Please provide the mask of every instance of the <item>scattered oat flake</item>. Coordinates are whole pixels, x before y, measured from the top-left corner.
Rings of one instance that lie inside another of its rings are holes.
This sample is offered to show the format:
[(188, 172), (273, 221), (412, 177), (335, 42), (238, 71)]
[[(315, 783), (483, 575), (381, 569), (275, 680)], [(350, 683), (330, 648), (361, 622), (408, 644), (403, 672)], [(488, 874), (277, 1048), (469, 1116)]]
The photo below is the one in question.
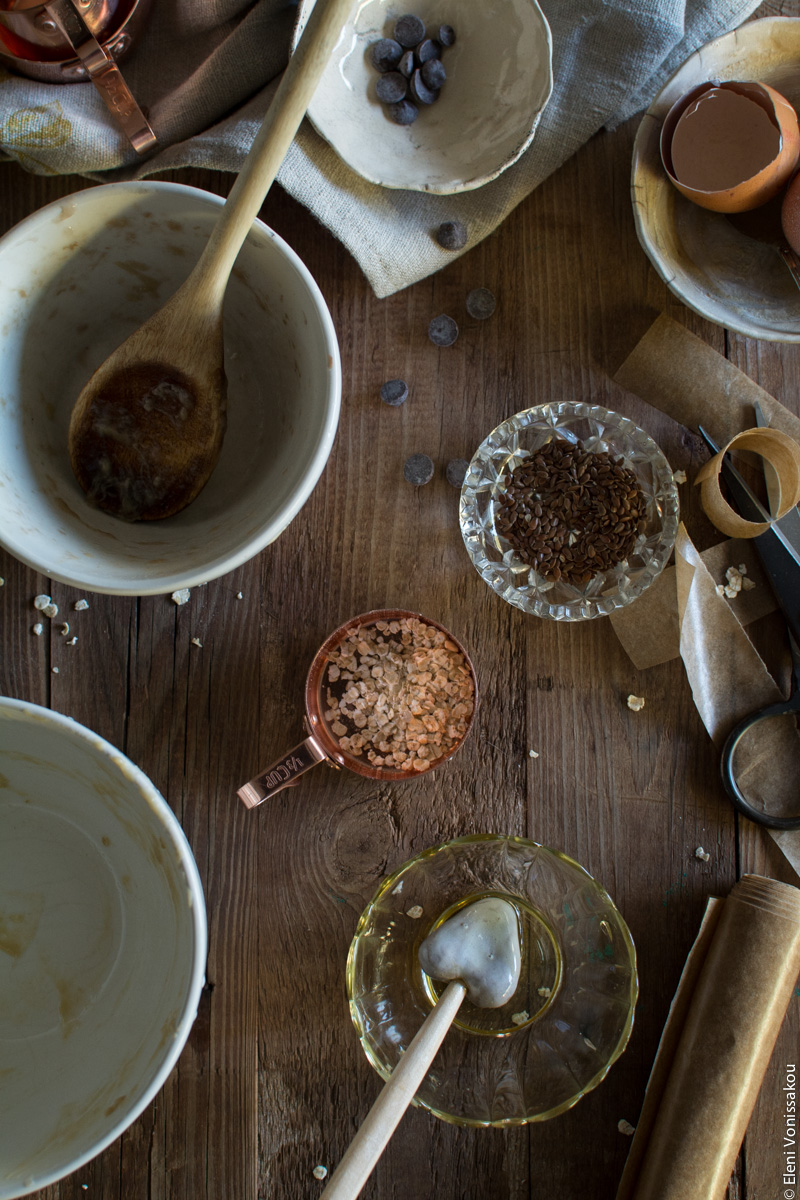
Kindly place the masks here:
[(44, 594), (39, 594), (33, 598), (33, 607), (38, 611), (42, 611), (45, 607), (51, 603), (51, 596)]
[(537, 990), (538, 995), (546, 998), (551, 995), (551, 989), (548, 987), (539, 987)]
[(312, 1175), (318, 1180), (324, 1180), (328, 1173), (327, 1168), (323, 1165), (317, 1165), (313, 1170)]
[(60, 624), (58, 628), (60, 634), (65, 637), (69, 634), (70, 630), (69, 623), (65, 622)]
[(694, 852), (695, 857), (699, 860), (707, 863), (710, 859), (710, 853), (706, 851), (702, 846), (698, 846)]
[(415, 905), (407, 910), (407, 914), (410, 918), (414, 919), (418, 919), (422, 917), (423, 913), (423, 909), (420, 905)]
[(742, 577), (742, 590), (752, 590), (757, 586), (755, 580), (748, 577)]
[(739, 573), (743, 576), (747, 574), (747, 565), (741, 562), (738, 567)]
[(78, 637), (76, 636), (71, 637), (66, 643), (66, 645), (71, 646), (75, 646), (78, 641)]
[(583, 1039), (584, 1043), (592, 1050), (596, 1051), (596, 1046), (592, 1043), (590, 1039), (584, 1036)]
[(236, 593), (236, 599), (241, 600), (243, 600), (243, 593), (240, 591)]
[(58, 614), (58, 606), (54, 603), (50, 603), (41, 610), (43, 615), (48, 618), (51, 619), (55, 618)]
[(539, 753), (536, 751), (532, 749), (530, 749), (528, 753), (529, 753), (529, 757), (536, 759), (539, 757)]
[(719, 596), (723, 596), (725, 592), (725, 587), (721, 584), (715, 586), (715, 593)]
[(52, 673), (54, 674), (58, 674), (59, 672), (59, 668), (57, 667), (53, 667), (52, 669)]
[(194, 636), (191, 640), (191, 644), (196, 646), (202, 649), (202, 643), (200, 639)]
[(43, 631), (43, 623), (37, 622), (32, 626), (31, 631), (37, 637), (42, 635)]
[(514, 1024), (520, 1026), (527, 1022), (530, 1018), (530, 1013), (526, 1010), (522, 1010), (511, 1015), (511, 1019)]
[(399, 894), (402, 890), (405, 882), (401, 880), (392, 891), (393, 895)]
[(618, 1121), (617, 1127), (619, 1132), (624, 1135), (630, 1137), (634, 1135), (635, 1131), (635, 1127), (624, 1118)]
[(87, 600), (82, 598), (74, 602), (73, 607), (72, 605), (74, 611), (84, 611), (89, 609), (89, 604)]
[(171, 594), (172, 601), (178, 606), (180, 606), (188, 602), (190, 595), (190, 591), (187, 587), (176, 591)]
[(630, 694), (627, 698), (627, 705), (630, 710), (637, 712), (641, 710), (645, 705), (645, 698)]
[(5, 584), (5, 579), (2, 577), (0, 577), (0, 587), (4, 586)]
[(673, 472), (673, 478), (676, 484), (682, 484), (686, 482), (687, 478), (686, 472), (681, 469)]

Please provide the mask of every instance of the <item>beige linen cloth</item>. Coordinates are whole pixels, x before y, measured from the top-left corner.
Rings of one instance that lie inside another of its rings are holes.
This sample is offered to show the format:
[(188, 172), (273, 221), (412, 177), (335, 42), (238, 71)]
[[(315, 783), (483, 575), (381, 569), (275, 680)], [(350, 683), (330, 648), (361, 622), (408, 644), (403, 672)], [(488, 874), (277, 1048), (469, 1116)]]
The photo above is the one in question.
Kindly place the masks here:
[[(485, 187), (461, 195), (441, 196), (386, 189), (366, 183), (343, 163), (305, 120), (278, 176), (279, 183), (331, 230), (357, 260), (377, 295), (383, 298), (440, 269), (454, 258), (435, 243), (433, 233), (443, 220), (459, 219), (469, 227), (467, 250), (491, 233), (518, 203), (599, 129), (613, 126), (646, 106), (676, 67), (699, 46), (739, 25), (757, 6), (755, 0), (541, 0), (553, 37), (554, 90), (531, 147), (515, 165)], [(0, 154), (39, 174), (81, 173), (99, 181), (140, 178), (159, 171), (187, 166), (238, 171), (287, 60), (296, 7), (281, 0), (154, 0), (149, 22), (132, 54), (123, 62), (123, 73), (158, 135), (159, 149), (142, 162), (115, 127), (92, 84), (41, 84), (0, 70)], [(459, 5), (482, 0), (453, 0), (451, 23), (457, 28)]]

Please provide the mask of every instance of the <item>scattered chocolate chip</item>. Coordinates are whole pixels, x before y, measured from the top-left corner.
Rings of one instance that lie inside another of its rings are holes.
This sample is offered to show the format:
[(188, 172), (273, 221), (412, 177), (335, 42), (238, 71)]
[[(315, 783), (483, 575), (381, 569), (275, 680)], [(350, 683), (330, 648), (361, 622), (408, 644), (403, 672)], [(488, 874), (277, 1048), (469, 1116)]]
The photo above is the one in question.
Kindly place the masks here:
[(414, 52), (408, 49), (403, 55), (399, 62), (398, 67), (399, 72), (406, 78), (410, 78), (414, 70)]
[(393, 39), (383, 38), (373, 43), (370, 49), (370, 60), (375, 69), (382, 73), (393, 70), (399, 62), (403, 53), (403, 47)]
[(438, 34), (438, 41), (442, 47), (450, 47), (455, 44), (456, 38), (455, 32), (452, 26), (445, 24), (440, 27)]
[(484, 320), (492, 315), (496, 306), (496, 299), (492, 292), (486, 288), (481, 287), (470, 290), (466, 299), (466, 308), (469, 315), (475, 319)]
[(394, 38), (403, 48), (412, 49), (425, 38), (425, 26), (423, 22), (417, 15), (407, 14), (400, 17), (397, 21), (394, 28)]
[(464, 459), (454, 459), (449, 461), (446, 468), (446, 476), (448, 483), (457, 488), (461, 488), (463, 484), (469, 465), (468, 461)]
[(391, 119), (396, 123), (400, 125), (411, 125), (417, 118), (418, 114), (418, 110), (415, 104), (406, 98), (396, 103), (388, 105), (386, 110)]
[(383, 102), (389, 104), (397, 103), (405, 98), (408, 86), (407, 81), (400, 72), (394, 71), (382, 75), (376, 82), (376, 92), (379, 99)]
[(438, 91), (442, 86), (446, 79), (446, 72), (443, 63), (438, 59), (429, 59), (421, 68), (421, 75), (426, 87), (434, 91)]
[(398, 406), (403, 404), (409, 396), (408, 387), (404, 380), (398, 379), (390, 380), (383, 384), (380, 390), (380, 396), (382, 401), (387, 404), (393, 406)]
[(433, 478), (434, 466), (432, 459), (427, 455), (419, 453), (411, 456), (405, 462), (403, 470), (405, 480), (416, 486), (421, 486), (427, 484)]
[(424, 81), (421, 70), (416, 70), (411, 78), (410, 84), (410, 88), (413, 99), (417, 100), (419, 104), (429, 105), (435, 102), (438, 98), (438, 91), (430, 89)]
[(461, 221), (448, 221), (442, 223), (439, 227), (436, 234), (436, 240), (442, 248), (449, 250), (459, 250), (466, 245), (468, 235), (466, 226)]
[(442, 314), (430, 320), (428, 331), (428, 336), (435, 345), (445, 347), (452, 345), (456, 340), (459, 334), (457, 323), (449, 316)]

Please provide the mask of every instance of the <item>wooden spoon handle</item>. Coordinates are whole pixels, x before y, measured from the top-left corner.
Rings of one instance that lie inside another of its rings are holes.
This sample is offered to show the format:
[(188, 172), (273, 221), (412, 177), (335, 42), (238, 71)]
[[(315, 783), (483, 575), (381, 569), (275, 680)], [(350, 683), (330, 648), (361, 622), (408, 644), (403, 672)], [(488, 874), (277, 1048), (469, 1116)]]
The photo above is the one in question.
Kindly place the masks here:
[(359, 1193), (421, 1083), (447, 1032), (466, 994), (465, 986), (457, 981), (451, 981), (406, 1050), (344, 1155), (319, 1200), (353, 1200)]
[(224, 290), (235, 259), (287, 153), (352, 7), (353, 0), (316, 0), (298, 44), (291, 57), (272, 101), (237, 177), (199, 262), (192, 273), (194, 285), (220, 296)]

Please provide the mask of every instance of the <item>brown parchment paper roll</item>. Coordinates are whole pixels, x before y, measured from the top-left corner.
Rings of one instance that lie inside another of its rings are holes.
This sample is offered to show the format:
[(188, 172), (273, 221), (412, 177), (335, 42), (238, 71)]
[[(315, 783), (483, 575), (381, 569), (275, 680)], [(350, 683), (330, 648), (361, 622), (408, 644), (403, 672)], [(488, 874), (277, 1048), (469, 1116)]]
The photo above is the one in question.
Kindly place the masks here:
[(712, 901), (689, 956), (667, 1020), (648, 1086), (642, 1111), (616, 1200), (722, 1200), (800, 969), (800, 889), (761, 876), (745, 875), (724, 901)]

